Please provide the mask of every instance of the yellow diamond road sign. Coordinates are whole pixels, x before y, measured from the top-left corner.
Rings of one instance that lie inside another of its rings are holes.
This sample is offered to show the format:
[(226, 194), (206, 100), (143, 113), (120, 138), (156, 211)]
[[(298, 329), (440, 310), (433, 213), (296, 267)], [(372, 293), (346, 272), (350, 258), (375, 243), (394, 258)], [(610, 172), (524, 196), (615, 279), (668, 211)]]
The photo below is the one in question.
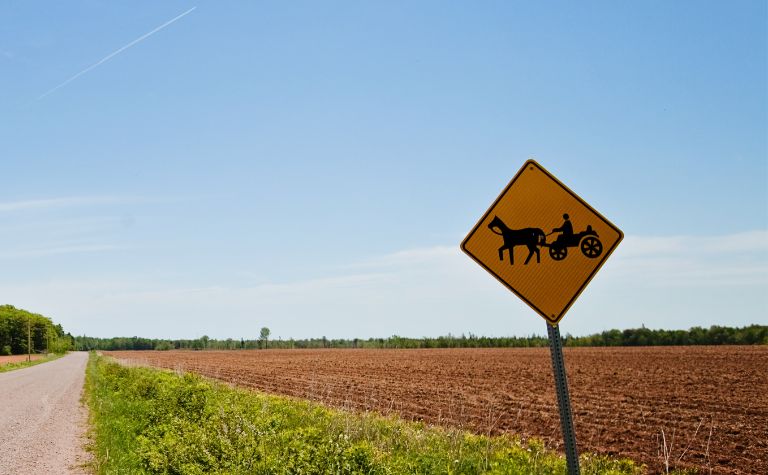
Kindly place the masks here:
[(460, 245), (462, 250), (527, 303), (552, 325), (557, 324), (623, 238), (622, 232), (588, 204), (535, 161), (528, 160)]

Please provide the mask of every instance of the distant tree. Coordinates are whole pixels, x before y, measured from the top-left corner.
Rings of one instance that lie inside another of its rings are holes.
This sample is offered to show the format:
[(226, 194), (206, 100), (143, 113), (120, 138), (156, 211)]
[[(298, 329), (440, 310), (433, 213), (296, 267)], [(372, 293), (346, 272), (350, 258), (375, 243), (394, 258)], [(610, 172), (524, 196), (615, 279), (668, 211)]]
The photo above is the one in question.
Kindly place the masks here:
[(268, 344), (268, 340), (271, 332), (269, 328), (267, 327), (262, 327), (260, 333), (260, 339), (262, 342), (262, 346), (263, 348), (267, 348)]
[(174, 345), (169, 341), (161, 341), (155, 345), (155, 350), (162, 351), (166, 351), (174, 349)]
[(66, 337), (63, 329), (60, 324), (53, 324), (50, 318), (23, 310), (10, 305), (0, 305), (0, 353), (16, 354), (39, 353), (50, 351), (59, 352), (65, 352), (70, 349), (71, 338)]

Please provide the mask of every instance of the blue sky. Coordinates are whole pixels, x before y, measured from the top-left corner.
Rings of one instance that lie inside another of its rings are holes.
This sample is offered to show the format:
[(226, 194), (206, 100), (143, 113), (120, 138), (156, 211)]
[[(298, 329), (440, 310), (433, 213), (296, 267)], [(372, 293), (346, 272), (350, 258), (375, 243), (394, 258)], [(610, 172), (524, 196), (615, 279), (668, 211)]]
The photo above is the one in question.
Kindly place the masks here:
[[(0, 301), (49, 315), (75, 334), (165, 337), (254, 337), (265, 324), (277, 337), (352, 337), (455, 334), (522, 335), (545, 332), (545, 322), (459, 251), (460, 241), (526, 159), (534, 157), (624, 231), (626, 238), (562, 322), (562, 331), (577, 334), (644, 325), (655, 328), (768, 323), (768, 8), (764, 2), (601, 2), (536, 5), (531, 2), (6, 2), (0, 6), (0, 195)], [(93, 64), (194, 7), (193, 11), (88, 71)]]

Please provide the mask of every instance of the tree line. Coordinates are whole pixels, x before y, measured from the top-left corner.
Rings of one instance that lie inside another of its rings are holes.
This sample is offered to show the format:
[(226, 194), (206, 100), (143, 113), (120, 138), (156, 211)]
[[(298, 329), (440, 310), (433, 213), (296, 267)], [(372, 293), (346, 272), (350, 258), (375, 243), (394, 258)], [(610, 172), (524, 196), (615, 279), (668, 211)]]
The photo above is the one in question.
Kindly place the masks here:
[(54, 324), (50, 318), (23, 310), (10, 305), (0, 305), (0, 355), (5, 355), (35, 353), (63, 353), (75, 347), (75, 339), (69, 334), (65, 333), (60, 324)]
[[(348, 339), (329, 339), (325, 337), (306, 339), (269, 340), (270, 330), (264, 326), (258, 338), (250, 339), (213, 339), (205, 336), (195, 339), (154, 339), (135, 337), (98, 338), (83, 336), (75, 336), (75, 347), (80, 350), (160, 350), (183, 349), (195, 350), (276, 349), (362, 348), (379, 349), (396, 348), (400, 349), (437, 348), (501, 348), (546, 347), (549, 343), (547, 337), (536, 335), (521, 337), (488, 337), (469, 334), (416, 338), (411, 338), (394, 335), (388, 338)], [(643, 327), (635, 329), (611, 330), (587, 336), (573, 336), (567, 333), (563, 339), (565, 346), (575, 347), (594, 346), (659, 346), (682, 345), (755, 345), (768, 344), (768, 326), (752, 325), (740, 328), (717, 326), (708, 328), (694, 327), (687, 330), (654, 330)]]
[(622, 330), (610, 330), (594, 335), (579, 337), (571, 337), (567, 334), (565, 342), (567, 346), (676, 346), (699, 345), (768, 345), (768, 326), (757, 324), (744, 327), (738, 327), (712, 326), (708, 328), (693, 327), (688, 330), (653, 330), (643, 327), (635, 329)]

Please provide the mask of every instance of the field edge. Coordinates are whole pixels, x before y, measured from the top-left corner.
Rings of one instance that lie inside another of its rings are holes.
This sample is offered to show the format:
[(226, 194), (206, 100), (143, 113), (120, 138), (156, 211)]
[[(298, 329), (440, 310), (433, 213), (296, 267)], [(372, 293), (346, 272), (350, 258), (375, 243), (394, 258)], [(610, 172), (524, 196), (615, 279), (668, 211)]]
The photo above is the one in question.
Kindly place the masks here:
[[(92, 352), (87, 367), (85, 400), (90, 408), (92, 467), (95, 473), (362, 473), (376, 474), (429, 473), (555, 474), (566, 473), (565, 458), (545, 448), (542, 442), (531, 438), (524, 443), (510, 436), (490, 437), (368, 413), (355, 413), (326, 407), (317, 403), (237, 388), (188, 373), (182, 375), (154, 368), (128, 367)], [(630, 460), (586, 454), (581, 456), (582, 474), (641, 474), (645, 469)]]
[(0, 364), (0, 373), (8, 372), (26, 368), (53, 361), (62, 357), (67, 353), (56, 354), (58, 353), (53, 353), (45, 357), (30, 361), (26, 361), (11, 363)]

